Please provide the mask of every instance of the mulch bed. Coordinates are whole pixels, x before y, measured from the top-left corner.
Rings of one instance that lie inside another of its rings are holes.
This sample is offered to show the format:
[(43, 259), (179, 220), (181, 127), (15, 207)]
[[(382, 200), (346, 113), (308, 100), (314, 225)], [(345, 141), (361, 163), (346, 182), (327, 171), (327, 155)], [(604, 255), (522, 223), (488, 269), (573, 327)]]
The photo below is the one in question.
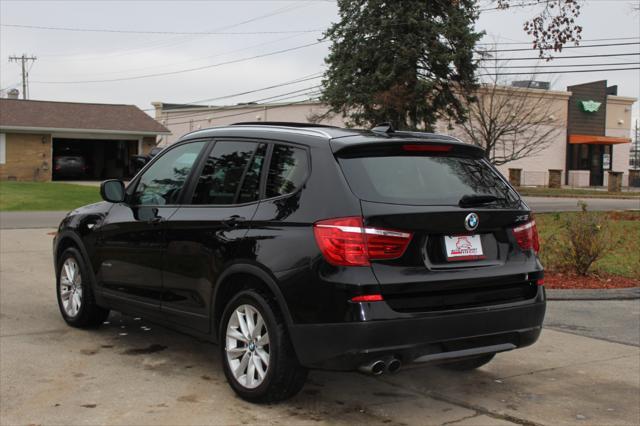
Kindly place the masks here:
[(556, 273), (546, 271), (544, 277), (545, 287), (551, 289), (610, 289), (621, 288), (640, 287), (640, 280), (617, 276), (601, 276), (591, 275), (583, 276), (567, 273)]

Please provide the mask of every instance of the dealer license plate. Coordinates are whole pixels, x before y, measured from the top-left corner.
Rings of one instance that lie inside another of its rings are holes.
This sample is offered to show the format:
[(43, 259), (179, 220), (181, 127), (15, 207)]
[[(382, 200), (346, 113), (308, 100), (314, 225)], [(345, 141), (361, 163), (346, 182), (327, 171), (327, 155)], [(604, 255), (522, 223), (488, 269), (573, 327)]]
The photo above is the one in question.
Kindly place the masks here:
[(444, 239), (445, 243), (446, 257), (448, 261), (454, 261), (477, 260), (482, 259), (485, 257), (483, 253), (481, 239), (480, 235), (458, 235), (456, 236), (445, 236)]

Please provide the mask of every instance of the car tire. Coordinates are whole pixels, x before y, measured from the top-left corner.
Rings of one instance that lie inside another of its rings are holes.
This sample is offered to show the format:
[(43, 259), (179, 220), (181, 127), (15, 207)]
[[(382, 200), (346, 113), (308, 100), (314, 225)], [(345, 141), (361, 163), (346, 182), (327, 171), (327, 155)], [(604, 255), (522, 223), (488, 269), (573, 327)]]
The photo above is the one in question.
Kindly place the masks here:
[(439, 365), (440, 367), (448, 370), (459, 371), (468, 371), (476, 369), (485, 365), (491, 361), (495, 357), (495, 353), (484, 355), (444, 363)]
[(285, 322), (274, 300), (266, 295), (254, 290), (245, 290), (234, 296), (226, 306), (220, 326), (220, 348), (224, 372), (228, 382), (234, 391), (245, 400), (256, 403), (268, 403), (287, 399), (298, 393), (304, 385), (308, 370), (300, 366), (289, 338)]
[(92, 328), (100, 325), (108, 318), (109, 310), (97, 305), (93, 293), (89, 271), (81, 254), (76, 248), (67, 248), (59, 258), (56, 274), (56, 290), (59, 309), (66, 323), (71, 326), (81, 328)]

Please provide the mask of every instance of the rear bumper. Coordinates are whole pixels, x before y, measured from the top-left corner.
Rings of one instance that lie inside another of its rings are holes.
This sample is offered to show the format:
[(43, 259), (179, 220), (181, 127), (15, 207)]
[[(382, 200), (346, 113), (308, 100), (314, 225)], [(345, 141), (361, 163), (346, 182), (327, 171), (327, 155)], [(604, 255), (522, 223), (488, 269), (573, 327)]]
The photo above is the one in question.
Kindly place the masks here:
[(405, 363), (428, 360), (435, 361), (458, 357), (462, 354), (483, 353), (483, 348), (505, 350), (532, 345), (538, 338), (541, 331), (546, 305), (542, 288), (535, 299), (524, 303), (453, 312), (441, 312), (408, 318), (334, 324), (290, 325), (290, 335), (299, 360), (305, 367), (336, 370), (353, 370), (365, 363), (389, 356), (395, 356)]

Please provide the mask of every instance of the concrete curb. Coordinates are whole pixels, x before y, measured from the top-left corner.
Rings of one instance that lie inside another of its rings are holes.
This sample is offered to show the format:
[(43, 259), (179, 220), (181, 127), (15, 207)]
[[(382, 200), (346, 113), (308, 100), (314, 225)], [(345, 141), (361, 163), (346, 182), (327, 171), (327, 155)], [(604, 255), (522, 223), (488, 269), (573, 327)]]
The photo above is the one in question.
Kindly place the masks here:
[(547, 300), (621, 300), (640, 299), (640, 287), (631, 287), (633, 288), (611, 289), (594, 289), (580, 290), (546, 289)]

